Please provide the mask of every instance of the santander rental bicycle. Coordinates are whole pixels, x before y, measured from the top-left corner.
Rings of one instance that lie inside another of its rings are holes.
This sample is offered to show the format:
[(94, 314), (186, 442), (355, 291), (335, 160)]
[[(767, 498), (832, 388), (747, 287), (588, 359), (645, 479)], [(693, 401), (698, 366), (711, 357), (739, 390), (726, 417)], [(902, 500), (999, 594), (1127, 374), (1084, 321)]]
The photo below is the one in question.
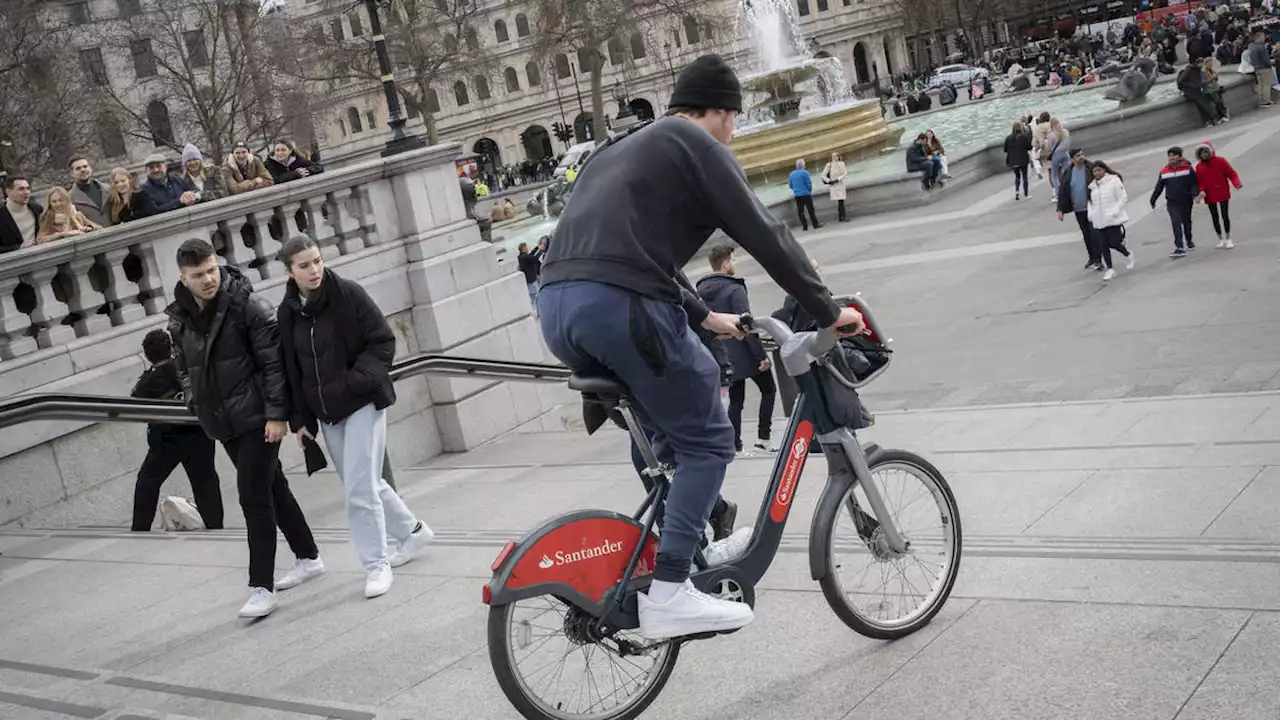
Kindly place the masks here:
[[(780, 347), (781, 371), (795, 379), (798, 392), (786, 432), (787, 441), (776, 460), (746, 551), (722, 564), (708, 566), (699, 550), (691, 582), (705, 593), (754, 605), (756, 588), (778, 550), (812, 443), (817, 439), (828, 466), (828, 479), (811, 522), (808, 555), (810, 576), (819, 583), (830, 608), (855, 632), (884, 641), (904, 637), (926, 626), (943, 607), (956, 580), (961, 554), (961, 526), (955, 497), (941, 474), (927, 460), (908, 452), (860, 445), (853, 431), (867, 424), (856, 391), (884, 371), (891, 356), (886, 338), (860, 297), (838, 299), (862, 311), (868, 332), (852, 340), (839, 340), (833, 331), (793, 332), (778, 319), (743, 317), (743, 329), (771, 338)], [(582, 510), (555, 517), (504, 548), (492, 565), (493, 577), (482, 593), (489, 610), (487, 639), (492, 668), (507, 698), (525, 718), (544, 720), (622, 720), (639, 716), (668, 682), (683, 643), (713, 637), (715, 633), (650, 642), (640, 635), (636, 595), (650, 584), (658, 546), (655, 526), (674, 470), (657, 459), (635, 416), (628, 390), (614, 378), (573, 376), (568, 384), (626, 428), (646, 461), (650, 490), (634, 517), (605, 510)]]

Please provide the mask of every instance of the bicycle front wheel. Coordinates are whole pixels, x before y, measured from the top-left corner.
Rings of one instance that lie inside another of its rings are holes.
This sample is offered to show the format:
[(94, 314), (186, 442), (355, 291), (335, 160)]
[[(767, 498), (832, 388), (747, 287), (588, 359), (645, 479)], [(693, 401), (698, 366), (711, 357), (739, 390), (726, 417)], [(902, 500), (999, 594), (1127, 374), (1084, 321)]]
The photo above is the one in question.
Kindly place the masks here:
[(652, 642), (642, 638), (637, 631), (617, 631), (601, 638), (594, 629), (594, 617), (549, 594), (490, 608), (488, 627), (488, 644), (492, 668), (505, 694), (522, 716), (531, 720), (629, 720), (640, 715), (659, 694), (672, 673), (681, 646), (674, 641)]
[(962, 541), (957, 501), (941, 473), (923, 458), (901, 450), (878, 450), (868, 459), (873, 480), (878, 486), (891, 522), (911, 545), (904, 553), (890, 549), (882, 526), (858, 481), (837, 501), (820, 505), (813, 541), (826, 543), (827, 571), (819, 582), (830, 606), (843, 621), (860, 634), (877, 639), (896, 639), (910, 634), (927, 625), (946, 603), (958, 574)]

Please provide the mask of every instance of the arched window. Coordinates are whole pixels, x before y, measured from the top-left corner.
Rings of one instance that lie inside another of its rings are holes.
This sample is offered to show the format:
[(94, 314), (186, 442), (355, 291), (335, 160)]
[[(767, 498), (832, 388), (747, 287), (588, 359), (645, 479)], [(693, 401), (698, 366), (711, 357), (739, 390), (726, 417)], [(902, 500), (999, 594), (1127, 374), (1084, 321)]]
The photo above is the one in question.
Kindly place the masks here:
[(160, 100), (155, 100), (148, 104), (147, 110), (148, 124), (150, 128), (153, 142), (156, 148), (174, 145), (172, 125), (169, 112), (164, 102)]
[(581, 72), (590, 72), (595, 66), (598, 53), (594, 48), (584, 47), (577, 50), (578, 67)]
[(456, 54), (458, 50), (458, 46), (456, 38), (452, 34), (446, 33), (443, 37), (443, 45), (446, 53), (452, 54)]
[(455, 99), (458, 106), (466, 106), (469, 102), (469, 98), (467, 88), (464, 82), (460, 81), (457, 81), (454, 86)]
[(434, 88), (428, 88), (425, 101), (427, 112), (433, 113), (437, 113), (441, 112), (441, 107), (438, 95)]
[(447, 13), (449, 8), (448, 7), (447, 0), (436, 0), (436, 4), (437, 10), (441, 13)]
[(476, 88), (478, 100), (488, 100), (491, 96), (487, 78), (481, 75), (477, 75), (474, 79), (474, 83)]
[(347, 122), (353, 134), (359, 133), (363, 131), (363, 123), (359, 110), (353, 107), (349, 107), (347, 110)]
[(611, 64), (616, 65), (622, 65), (625, 61), (625, 52), (623, 44), (621, 40), (617, 38), (610, 38), (607, 45)]
[(646, 55), (644, 40), (642, 34), (637, 32), (632, 35), (630, 39), (630, 46), (633, 59), (638, 60), (644, 58)]
[(571, 73), (569, 63), (567, 58), (564, 53), (560, 53), (555, 56), (554, 60), (557, 78), (562, 79), (566, 79), (570, 77)]
[(421, 113), (417, 104), (405, 100), (404, 105), (406, 113), (406, 118), (410, 120), (420, 117)]
[(111, 114), (103, 114), (100, 118), (98, 124), (99, 141), (104, 157), (115, 157), (127, 155), (126, 142), (118, 122)]
[(470, 51), (477, 51), (479, 48), (479, 44), (478, 35), (474, 27), (468, 27), (464, 30), (466, 45)]
[(539, 86), (541, 82), (539, 66), (533, 62), (529, 62), (526, 66), (526, 73), (529, 87)]
[(516, 28), (518, 37), (527, 37), (530, 33), (530, 28), (527, 16), (522, 13), (516, 16)]
[(517, 71), (511, 67), (507, 67), (504, 72), (507, 92), (518, 92), (520, 89), (519, 79)]
[(509, 41), (509, 36), (506, 24), (503, 20), (499, 19), (494, 23), (494, 29), (497, 42), (501, 43)]
[(701, 38), (697, 22), (692, 16), (685, 16), (683, 21), (685, 30), (686, 40), (691, 45), (699, 43)]

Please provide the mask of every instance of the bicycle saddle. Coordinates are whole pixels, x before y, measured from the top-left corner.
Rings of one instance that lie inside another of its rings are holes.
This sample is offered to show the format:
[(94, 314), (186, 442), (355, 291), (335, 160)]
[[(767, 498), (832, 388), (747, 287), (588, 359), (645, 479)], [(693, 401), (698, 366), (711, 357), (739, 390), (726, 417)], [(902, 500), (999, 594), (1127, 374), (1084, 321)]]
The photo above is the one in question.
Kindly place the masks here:
[(603, 399), (616, 398), (630, 393), (627, 387), (615, 377), (607, 375), (586, 375), (574, 373), (568, 381), (568, 388), (586, 394), (598, 395)]

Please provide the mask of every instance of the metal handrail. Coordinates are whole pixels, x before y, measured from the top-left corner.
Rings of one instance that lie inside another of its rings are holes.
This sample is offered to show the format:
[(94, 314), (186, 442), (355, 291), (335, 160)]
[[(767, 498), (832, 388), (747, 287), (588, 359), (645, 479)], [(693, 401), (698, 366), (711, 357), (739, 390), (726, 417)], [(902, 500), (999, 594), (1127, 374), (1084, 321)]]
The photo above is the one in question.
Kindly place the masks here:
[[(197, 420), (181, 401), (139, 399), (127, 397), (65, 394), (35, 394), (0, 402), (0, 429), (27, 422), (49, 420), (80, 420), (102, 422), (121, 422), (185, 424), (197, 424)], [(432, 354), (420, 354), (393, 364), (391, 379), (396, 381), (424, 374), (459, 376), (523, 382), (564, 382), (571, 376), (569, 368), (557, 365), (455, 357)]]

